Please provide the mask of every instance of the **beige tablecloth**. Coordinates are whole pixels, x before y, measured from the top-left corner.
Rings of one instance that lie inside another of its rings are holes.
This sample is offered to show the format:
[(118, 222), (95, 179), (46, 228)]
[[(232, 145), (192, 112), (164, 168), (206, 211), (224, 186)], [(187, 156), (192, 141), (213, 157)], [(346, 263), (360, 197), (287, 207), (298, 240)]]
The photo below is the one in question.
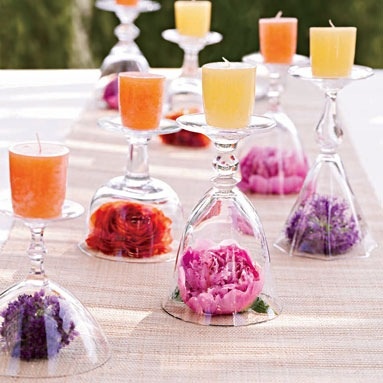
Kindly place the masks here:
[[(101, 367), (79, 376), (55, 379), (55, 382), (227, 382), (381, 382), (383, 378), (383, 260), (380, 254), (383, 242), (382, 213), (353, 148), (348, 140), (346, 128), (346, 137), (340, 151), (351, 183), (371, 231), (379, 246), (369, 258), (327, 262), (287, 256), (271, 246), (279, 234), (289, 211), (296, 197), (256, 196), (251, 197), (262, 221), (270, 247), (272, 274), (277, 292), (283, 304), (283, 313), (271, 322), (244, 327), (210, 327), (191, 324), (172, 318), (161, 309), (161, 301), (167, 294), (171, 284), (173, 263), (141, 264), (112, 262), (86, 256), (76, 247), (86, 234), (86, 215), (74, 220), (48, 227), (45, 237), (49, 252), (45, 264), (49, 276), (74, 293), (96, 318), (104, 330), (110, 343), (112, 354), (110, 360)], [(71, 149), (68, 191), (68, 197), (88, 207), (93, 194), (98, 187), (111, 178), (123, 174), (127, 155), (127, 144), (122, 136), (104, 131), (97, 126), (96, 119), (111, 112), (98, 109), (94, 100), (90, 100), (87, 108), (75, 124), (66, 142)], [(150, 142), (150, 170), (152, 175), (169, 183), (179, 195), (187, 216), (210, 184), (213, 149), (185, 149), (167, 146), (155, 139)], [(318, 150), (314, 140), (314, 128), (319, 118), (324, 97), (312, 84), (290, 78), (283, 99), (284, 108), (296, 125), (306, 150), (312, 160)], [(5, 288), (25, 275), (28, 269), (25, 251), (29, 238), (24, 225), (16, 224), (0, 257), (0, 287)], [(264, 102), (258, 102), (256, 112), (262, 113), (265, 107)], [(0, 382), (12, 382), (13, 378), (0, 378)]]

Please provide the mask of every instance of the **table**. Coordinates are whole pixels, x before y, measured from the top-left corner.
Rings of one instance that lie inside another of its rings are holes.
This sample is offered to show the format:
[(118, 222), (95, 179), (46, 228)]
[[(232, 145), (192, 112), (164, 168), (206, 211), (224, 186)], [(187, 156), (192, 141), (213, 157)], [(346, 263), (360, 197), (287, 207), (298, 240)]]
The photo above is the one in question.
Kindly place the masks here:
[[(79, 376), (51, 380), (55, 382), (208, 382), (381, 382), (383, 372), (383, 289), (381, 247), (383, 243), (382, 212), (379, 199), (382, 190), (370, 181), (379, 167), (374, 161), (379, 157), (380, 135), (362, 142), (355, 131), (354, 116), (359, 114), (358, 124), (368, 127), (370, 134), (381, 126), (381, 109), (375, 115), (355, 113), (355, 103), (362, 108), (372, 100), (371, 88), (381, 89), (383, 79), (380, 72), (375, 81), (353, 84), (341, 92), (340, 105), (346, 133), (341, 153), (351, 183), (371, 231), (379, 246), (369, 258), (328, 262), (286, 256), (272, 246), (296, 197), (251, 196), (252, 200), (261, 218), (270, 247), (272, 274), (276, 290), (284, 306), (282, 314), (270, 322), (246, 327), (226, 328), (200, 326), (176, 320), (165, 313), (159, 305), (172, 285), (173, 263), (141, 264), (112, 262), (85, 256), (76, 246), (86, 236), (86, 215), (73, 221), (53, 225), (47, 229), (45, 237), (49, 252), (45, 263), (49, 276), (74, 293), (97, 319), (108, 337), (112, 352), (111, 359), (98, 369)], [(71, 116), (74, 120), (60, 118), (56, 133), (71, 148), (68, 188), (68, 197), (88, 207), (93, 193), (101, 184), (125, 170), (126, 146), (123, 137), (97, 128), (96, 119), (111, 112), (100, 109), (94, 99), (94, 85), (98, 75), (97, 69), (67, 73), (45, 71), (41, 76), (50, 76), (54, 84), (47, 93), (40, 89), (40, 99), (33, 99), (39, 106), (38, 129), (44, 124), (44, 113), (58, 106), (63, 108), (61, 117)], [(187, 216), (204, 191), (210, 186), (212, 149), (196, 150), (169, 147), (154, 139), (150, 144), (150, 168), (152, 175), (169, 183), (179, 195)], [(323, 99), (320, 91), (307, 82), (289, 79), (283, 102), (286, 111), (296, 124), (307, 152), (312, 160), (317, 152), (313, 131), (320, 115)], [(28, 264), (25, 254), (29, 234), (21, 224), (15, 223), (0, 255), (0, 289), (5, 288), (25, 275)], [(6, 137), (17, 127), (22, 126), (25, 139), (33, 136), (22, 117), (28, 109), (22, 97), (31, 87), (21, 90), (11, 85), (0, 89), (2, 98), (14, 103), (16, 109), (9, 108), (1, 115)], [(14, 73), (16, 80), (20, 75), (29, 81), (36, 71)], [(51, 120), (44, 131), (52, 133), (56, 126)], [(0, 71), (0, 84), (12, 73)], [(258, 114), (266, 107), (260, 100), (255, 107)], [(0, 383), (19, 380), (0, 377)], [(370, 145), (375, 141), (378, 147), (375, 154)], [(360, 160), (369, 155), (367, 163)], [(73, 110), (68, 114), (65, 105)], [(70, 84), (69, 77), (77, 81)], [(37, 79), (34, 86), (41, 87)], [(360, 90), (368, 86), (368, 92)]]

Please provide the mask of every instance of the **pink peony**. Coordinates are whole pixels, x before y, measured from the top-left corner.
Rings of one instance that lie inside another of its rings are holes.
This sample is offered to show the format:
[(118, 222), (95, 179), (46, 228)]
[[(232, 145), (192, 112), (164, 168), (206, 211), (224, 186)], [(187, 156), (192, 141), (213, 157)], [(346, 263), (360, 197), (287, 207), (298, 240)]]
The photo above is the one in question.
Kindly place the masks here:
[(118, 110), (118, 77), (116, 77), (108, 83), (104, 90), (103, 98), (109, 108), (112, 109)]
[(213, 315), (226, 314), (231, 314), (244, 311), (252, 304), (262, 291), (264, 280), (262, 269), (253, 263), (248, 253), (233, 242), (224, 241), (219, 246), (211, 246), (206, 242), (203, 247), (195, 248), (188, 248), (183, 255), (178, 271), (178, 286), (182, 300), (194, 311), (199, 314), (209, 314)]
[(282, 150), (272, 147), (259, 147), (255, 146), (240, 160), (240, 169), (242, 178), (238, 185), (243, 192), (265, 194), (285, 194), (298, 193), (302, 186), (308, 171), (308, 163), (306, 158), (293, 151)]

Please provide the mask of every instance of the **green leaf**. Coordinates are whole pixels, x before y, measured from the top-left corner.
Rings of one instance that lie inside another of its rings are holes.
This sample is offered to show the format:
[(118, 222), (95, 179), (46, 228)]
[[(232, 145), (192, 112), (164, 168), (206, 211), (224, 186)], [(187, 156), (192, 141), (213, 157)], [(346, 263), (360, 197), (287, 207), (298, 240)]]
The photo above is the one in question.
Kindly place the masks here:
[(249, 308), (250, 309), (256, 312), (261, 313), (267, 313), (269, 306), (265, 301), (258, 297), (256, 299)]

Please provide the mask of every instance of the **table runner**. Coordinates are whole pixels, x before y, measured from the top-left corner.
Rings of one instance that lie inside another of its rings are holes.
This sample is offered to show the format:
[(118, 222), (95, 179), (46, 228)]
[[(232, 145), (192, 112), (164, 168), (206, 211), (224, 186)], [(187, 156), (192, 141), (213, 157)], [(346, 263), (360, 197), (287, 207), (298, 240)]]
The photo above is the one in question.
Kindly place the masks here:
[[(96, 318), (105, 332), (111, 347), (111, 359), (101, 367), (79, 376), (55, 379), (54, 382), (195, 382), (199, 380), (209, 382), (380, 382), (383, 374), (383, 285), (381, 274), (383, 263), (380, 253), (383, 239), (381, 209), (348, 137), (345, 127), (346, 136), (340, 150), (351, 185), (361, 206), (371, 232), (379, 246), (368, 258), (327, 262), (288, 256), (272, 247), (297, 196), (250, 196), (261, 219), (269, 243), (272, 275), (276, 291), (283, 305), (283, 313), (271, 322), (244, 327), (206, 327), (180, 321), (171, 317), (161, 309), (161, 302), (172, 286), (173, 262), (152, 264), (118, 263), (86, 256), (76, 247), (86, 234), (86, 214), (75, 220), (53, 225), (47, 228), (45, 236), (48, 252), (45, 263), (49, 277), (74, 293)], [(66, 142), (71, 150), (67, 197), (88, 207), (95, 190), (110, 178), (124, 174), (128, 146), (122, 135), (104, 131), (97, 126), (97, 118), (114, 113), (98, 108), (96, 100), (92, 99), (79, 120), (75, 122)], [(149, 156), (151, 175), (169, 183), (179, 195), (187, 217), (193, 207), (210, 185), (213, 149), (189, 149), (167, 146), (155, 139), (150, 142)], [(310, 83), (289, 78), (283, 101), (284, 108), (296, 125), (306, 151), (312, 161), (318, 151), (314, 138), (314, 130), (323, 106), (323, 94)], [(29, 239), (27, 230), (22, 224), (16, 223), (0, 257), (0, 287), (4, 289), (24, 276), (28, 269), (28, 261), (25, 252)], [(256, 113), (264, 113), (265, 101), (256, 103)], [(0, 377), (1, 382), (18, 381), (11, 378)]]

